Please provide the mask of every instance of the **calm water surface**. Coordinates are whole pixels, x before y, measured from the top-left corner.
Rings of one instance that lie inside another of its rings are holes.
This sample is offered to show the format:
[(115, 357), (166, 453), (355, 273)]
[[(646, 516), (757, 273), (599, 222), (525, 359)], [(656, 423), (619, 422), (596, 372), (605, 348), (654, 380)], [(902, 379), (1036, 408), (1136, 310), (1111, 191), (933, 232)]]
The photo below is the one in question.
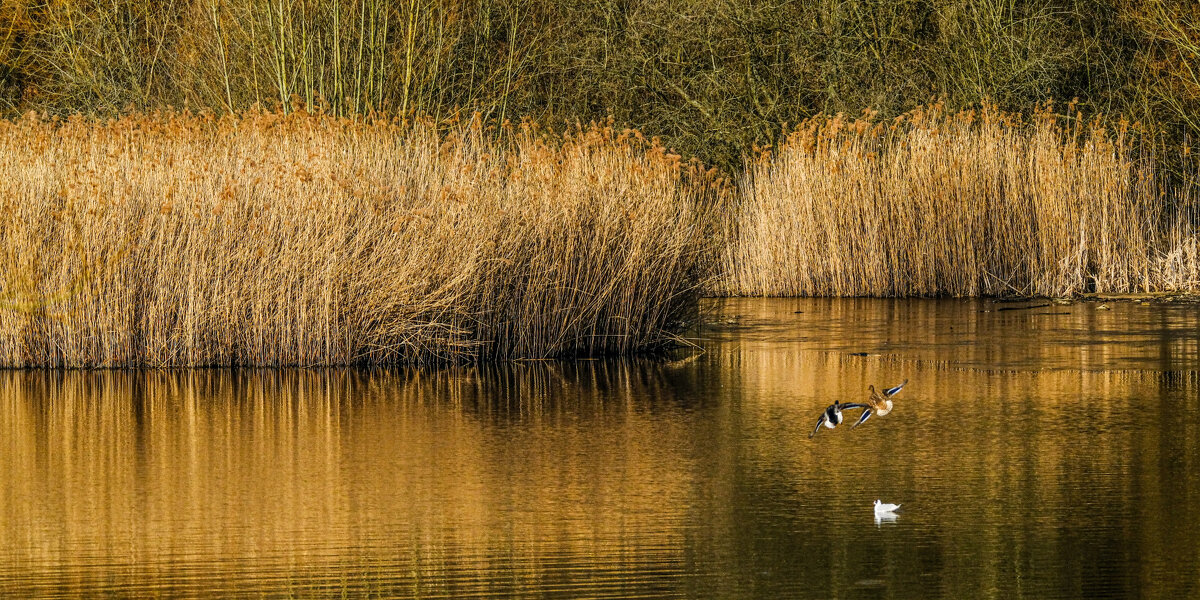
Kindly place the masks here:
[[(585, 361), (423, 371), (0, 372), (0, 597), (384, 597), (1009, 598), (1200, 598), (1200, 306), (1080, 305), (999, 311), (1020, 305), (958, 300), (817, 300), (713, 300), (711, 323), (700, 332), (704, 352), (663, 361)], [(862, 401), (867, 384), (893, 384), (910, 379), (889, 416), (807, 437), (821, 410), (833, 400)], [(874, 499), (905, 504), (895, 520), (874, 520)]]

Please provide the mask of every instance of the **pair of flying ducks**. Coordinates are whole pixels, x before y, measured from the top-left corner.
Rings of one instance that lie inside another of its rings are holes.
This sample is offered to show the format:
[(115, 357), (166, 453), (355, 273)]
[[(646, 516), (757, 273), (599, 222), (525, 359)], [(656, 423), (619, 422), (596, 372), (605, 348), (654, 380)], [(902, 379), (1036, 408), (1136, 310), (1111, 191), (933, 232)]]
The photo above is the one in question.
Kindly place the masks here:
[(876, 391), (873, 385), (869, 386), (870, 395), (866, 404), (856, 403), (840, 403), (836, 401), (824, 410), (809, 438), (813, 437), (823, 426), (832, 429), (843, 422), (842, 410), (858, 408), (863, 409), (861, 416), (852, 428), (862, 425), (872, 414), (883, 416), (891, 412), (893, 405), (892, 396), (896, 395), (908, 382), (907, 378), (901, 384), (881, 391)]

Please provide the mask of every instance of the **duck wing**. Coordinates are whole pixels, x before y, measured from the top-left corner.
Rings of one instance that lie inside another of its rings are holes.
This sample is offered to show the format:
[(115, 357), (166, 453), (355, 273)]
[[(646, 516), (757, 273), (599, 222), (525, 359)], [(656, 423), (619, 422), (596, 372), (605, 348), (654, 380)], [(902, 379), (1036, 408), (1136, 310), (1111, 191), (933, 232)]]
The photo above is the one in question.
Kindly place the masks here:
[(820, 429), (826, 422), (828, 419), (827, 415), (824, 410), (817, 422), (815, 427), (808, 437), (813, 438)]
[(859, 419), (855, 424), (851, 426), (851, 429), (855, 428), (860, 425), (864, 423), (872, 414), (872, 410), (868, 409), (863, 411)]
[(902, 383), (894, 387), (883, 390), (883, 395), (885, 398), (890, 397), (901, 391), (903, 387), (907, 384), (908, 380), (909, 379), (905, 379)]

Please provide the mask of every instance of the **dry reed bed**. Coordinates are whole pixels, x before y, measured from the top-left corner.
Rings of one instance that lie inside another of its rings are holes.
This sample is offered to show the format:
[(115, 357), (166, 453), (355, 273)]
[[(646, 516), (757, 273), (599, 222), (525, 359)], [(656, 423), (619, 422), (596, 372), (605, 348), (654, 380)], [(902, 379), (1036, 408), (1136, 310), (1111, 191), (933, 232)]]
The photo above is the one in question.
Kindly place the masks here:
[(806, 121), (778, 147), (748, 164), (735, 205), (719, 179), (636, 134), (601, 125), (548, 136), (531, 125), (491, 129), (477, 122), (442, 124), (255, 112), (222, 118), (176, 113), (133, 115), (114, 121), (24, 119), (0, 122), (0, 366), (25, 367), (377, 364), (623, 353), (667, 344), (692, 315), (715, 249), (720, 271), (711, 293), (759, 295), (967, 295), (1200, 290), (1196, 197), (1190, 188), (1167, 189), (1130, 134), (1039, 114), (1027, 123), (990, 110), (947, 115), (935, 106), (887, 123), (839, 117)]
[(319, 115), (254, 112), (220, 119), (177, 113), (129, 116), (116, 121), (52, 121), (32, 116), (0, 124), (0, 301), (0, 366), (66, 367), (373, 364), (490, 358), (524, 358), (634, 351), (666, 343), (694, 311), (703, 249), (696, 205), (709, 179), (639, 135), (599, 126), (549, 137), (530, 125), (492, 130), (476, 122), (437, 126), (429, 122), (355, 121)]
[(888, 122), (838, 117), (805, 121), (772, 152), (766, 152), (748, 164), (742, 180), (740, 210), (728, 215), (724, 275), (714, 292), (737, 295), (866, 296), (1033, 294), (1059, 296), (1085, 292), (1200, 291), (1200, 255), (1196, 230), (1197, 214), (1193, 188), (1166, 189), (1151, 160), (1142, 156), (1128, 127), (1114, 131), (1041, 112), (1027, 122), (989, 109), (946, 114), (936, 105)]

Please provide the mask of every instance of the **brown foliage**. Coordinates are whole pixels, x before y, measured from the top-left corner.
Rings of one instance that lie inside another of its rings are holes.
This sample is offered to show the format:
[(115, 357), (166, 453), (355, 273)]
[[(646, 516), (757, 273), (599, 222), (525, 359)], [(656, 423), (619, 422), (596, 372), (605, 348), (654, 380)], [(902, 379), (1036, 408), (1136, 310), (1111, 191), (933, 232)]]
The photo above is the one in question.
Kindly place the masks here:
[(440, 127), (430, 121), (363, 121), (299, 112), (290, 114), (255, 112), (219, 118), (178, 113), (132, 115), (106, 122), (38, 118), (0, 122), (0, 269), (4, 307), (0, 312), (0, 364), (8, 366), (149, 366), (370, 364), (628, 352), (663, 345), (692, 316), (706, 250), (699, 234), (700, 197), (712, 195), (708, 177), (643, 138), (602, 125), (573, 129), (560, 137), (540, 133), (531, 125), (491, 129), (477, 119)]
[(1062, 296), (1091, 291), (1118, 292), (1200, 289), (1200, 243), (1194, 187), (1167, 186), (1125, 127), (1115, 130), (1042, 111), (1028, 122), (993, 109), (948, 113), (936, 106), (890, 121), (839, 117), (805, 121), (779, 147), (750, 164), (742, 181), (742, 208), (727, 217), (729, 239), (722, 293), (754, 295), (902, 296), (1028, 294)]

